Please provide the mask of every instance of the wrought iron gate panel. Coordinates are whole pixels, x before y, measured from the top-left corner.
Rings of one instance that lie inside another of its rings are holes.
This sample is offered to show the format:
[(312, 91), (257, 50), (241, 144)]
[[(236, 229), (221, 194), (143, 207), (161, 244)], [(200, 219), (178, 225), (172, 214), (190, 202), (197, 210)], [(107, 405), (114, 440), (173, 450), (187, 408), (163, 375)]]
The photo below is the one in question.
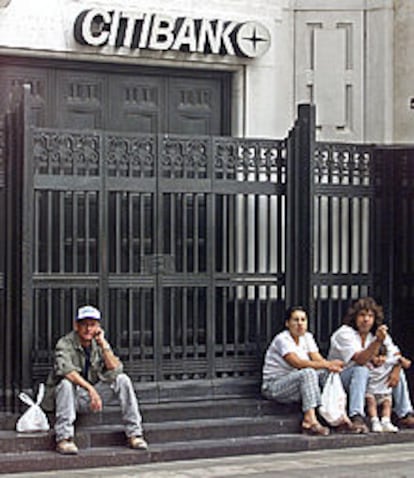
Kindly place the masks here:
[(159, 141), (158, 186), (158, 209), (159, 223), (158, 248), (160, 300), (161, 304), (160, 343), (162, 351), (160, 380), (180, 381), (212, 378), (208, 349), (211, 345), (211, 328), (209, 322), (211, 315), (211, 263), (208, 259), (211, 246), (211, 205), (212, 183), (211, 138), (207, 137), (184, 137), (175, 135), (160, 137)]
[[(8, 339), (6, 335), (7, 328), (6, 325), (6, 291), (5, 280), (7, 245), (6, 238), (7, 232), (10, 226), (6, 212), (7, 205), (6, 196), (6, 183), (5, 178), (6, 174), (5, 167), (5, 159), (4, 148), (0, 148), (0, 219), (3, 226), (0, 230), (0, 325), (2, 332), (2, 336), (0, 339), (0, 359), (3, 364), (5, 364), (7, 359), (6, 352), (6, 344)], [(6, 368), (4, 365), (2, 371), (1, 387), (0, 394), (5, 396), (6, 384)], [(1, 144), (4, 145), (4, 138), (0, 137)]]
[(279, 316), (284, 308), (284, 282), (286, 146), (284, 142), (215, 138), (120, 134), (94, 131), (66, 131), (38, 128), (32, 131), (33, 153), (33, 344), (33, 378), (38, 379), (47, 372), (55, 340), (69, 328), (77, 306), (89, 301), (99, 304), (108, 318), (106, 326), (114, 344), (135, 382), (179, 381), (257, 375), (260, 368), (260, 353), (275, 329), (274, 317)]
[(286, 141), (246, 140), (216, 138), (214, 142), (214, 210), (215, 252), (213, 256), (214, 266), (214, 356), (215, 376), (220, 378), (257, 376), (263, 350), (275, 331), (280, 327), (285, 306), (286, 200), (287, 152)]
[(156, 356), (154, 332), (155, 303), (156, 299), (154, 281), (144, 277), (138, 281), (118, 277), (110, 281), (108, 296), (108, 333), (113, 346), (124, 362), (125, 368), (135, 382), (156, 382)]
[(51, 129), (34, 129), (31, 136), (33, 154), (31, 158), (33, 198), (33, 212), (24, 220), (32, 225), (31, 256), (32, 272), (33, 346), (32, 359), (34, 380), (43, 380), (50, 366), (51, 354), (57, 339), (69, 330), (77, 305), (84, 303), (99, 303), (100, 297), (101, 244), (100, 239), (102, 220), (100, 208), (101, 194), (100, 172), (102, 152), (101, 135), (91, 132), (82, 132), (58, 131)]
[(414, 237), (414, 174), (413, 159), (414, 155), (412, 150), (404, 150), (398, 153), (399, 158), (396, 181), (396, 185), (399, 189), (399, 193), (396, 206), (397, 205), (398, 221), (404, 228), (400, 230), (398, 246), (399, 256), (399, 267), (401, 267), (401, 284), (403, 288), (401, 292), (401, 296), (413, 300), (414, 296), (414, 255), (413, 251)]
[(319, 345), (326, 350), (331, 332), (339, 326), (345, 310), (351, 299), (374, 294), (375, 279), (374, 274), (374, 247), (376, 232), (374, 228), (375, 220), (376, 181), (374, 163), (374, 149), (363, 145), (316, 143), (313, 166), (314, 190), (314, 214), (313, 218), (314, 244), (313, 291), (316, 309), (316, 333)]
[(156, 243), (156, 170), (157, 139), (155, 135), (120, 134), (108, 132), (103, 134), (105, 147), (104, 151), (103, 190), (106, 224), (101, 239), (106, 242), (105, 257), (107, 269), (102, 268), (102, 275), (107, 277), (102, 286), (107, 298), (101, 306), (107, 311), (109, 335), (117, 351), (124, 362), (126, 370), (135, 382), (156, 382), (158, 374), (159, 362), (157, 355), (157, 325), (156, 320), (158, 296), (156, 289), (156, 279), (157, 269), (154, 260), (157, 254)]
[(163, 316), (162, 333), (163, 337), (162, 348), (162, 380), (175, 380), (204, 379), (210, 378), (207, 356), (207, 322), (208, 298), (207, 293), (209, 289), (203, 284), (193, 284), (189, 285), (165, 286), (162, 290)]
[[(413, 348), (414, 326), (413, 318), (414, 310), (414, 153), (413, 149), (401, 146), (382, 150), (384, 161), (393, 162), (393, 172), (388, 174), (390, 186), (394, 192), (393, 206), (391, 212), (391, 216), (386, 226), (392, 231), (392, 254), (388, 262), (389, 269), (394, 280), (388, 282), (391, 292), (393, 327), (399, 344), (403, 352), (411, 356)], [(414, 386), (414, 373), (410, 371), (412, 390)], [(388, 195), (387, 199), (390, 203), (390, 195)]]

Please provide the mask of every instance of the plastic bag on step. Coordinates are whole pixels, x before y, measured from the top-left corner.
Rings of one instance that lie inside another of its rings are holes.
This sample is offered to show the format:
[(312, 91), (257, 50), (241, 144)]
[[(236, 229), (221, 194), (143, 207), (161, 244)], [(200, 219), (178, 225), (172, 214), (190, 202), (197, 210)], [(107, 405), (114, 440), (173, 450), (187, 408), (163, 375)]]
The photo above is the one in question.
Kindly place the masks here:
[(16, 432), (44, 432), (50, 429), (49, 423), (46, 415), (40, 406), (44, 396), (45, 390), (44, 384), (40, 384), (36, 401), (35, 403), (26, 393), (22, 392), (19, 394), (19, 398), (29, 407), (17, 421), (16, 426)]
[(328, 376), (321, 395), (321, 405), (319, 408), (319, 414), (323, 417), (326, 422), (332, 426), (337, 426), (346, 420), (347, 416), (346, 410), (347, 402), (347, 397), (339, 373), (335, 373), (331, 372)]

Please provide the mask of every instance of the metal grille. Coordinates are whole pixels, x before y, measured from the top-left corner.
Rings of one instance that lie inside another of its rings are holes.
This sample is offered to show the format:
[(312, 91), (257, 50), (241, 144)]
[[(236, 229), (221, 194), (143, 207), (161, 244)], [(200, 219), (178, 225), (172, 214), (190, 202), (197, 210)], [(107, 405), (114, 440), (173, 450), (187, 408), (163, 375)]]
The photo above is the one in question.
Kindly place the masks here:
[(375, 181), (373, 165), (373, 148), (362, 145), (316, 143), (313, 165), (314, 189), (313, 233), (314, 240), (313, 293), (315, 302), (316, 330), (320, 345), (327, 350), (330, 333), (340, 325), (345, 309), (351, 300), (363, 296), (374, 294), (373, 259), (373, 245), (375, 238), (374, 221)]
[(310, 324), (323, 351), (327, 349), (329, 336), (339, 324), (350, 299), (369, 294), (382, 301), (390, 324), (406, 350), (412, 347), (412, 316), (414, 300), (413, 215), (413, 149), (314, 142), (314, 110), (306, 104), (286, 141), (194, 136), (190, 137), (89, 131), (69, 131), (26, 127), (31, 123), (19, 107), (12, 119), (8, 119), (7, 165), (4, 182), (0, 173), (0, 199), (5, 205), (7, 229), (0, 236), (6, 247), (0, 262), (0, 305), (4, 300), (3, 339), (5, 408), (12, 411), (15, 392), (45, 378), (56, 340), (70, 329), (77, 306), (90, 302), (101, 307), (108, 335), (144, 399), (167, 400), (186, 396), (212, 398), (221, 393), (243, 393), (245, 383), (253, 383), (257, 393), (263, 352), (274, 334), (282, 329), (285, 305), (302, 304), (309, 309)]
[(25, 218), (33, 223), (33, 363), (35, 380), (42, 378), (49, 363), (55, 340), (69, 328), (77, 306), (86, 302), (96, 303), (103, 309), (109, 334), (128, 371), (136, 382), (180, 381), (257, 375), (264, 345), (275, 329), (274, 319), (284, 308), (284, 280), (286, 147), (284, 141), (270, 141), (138, 135), (116, 135), (112, 133), (65, 131), (38, 128), (33, 131), (33, 217)]
[(257, 141), (216, 139), (214, 153), (214, 185), (215, 248), (214, 253), (215, 263), (214, 350), (217, 377), (236, 377), (253, 375), (257, 372), (263, 347), (270, 339), (275, 330), (280, 328), (285, 306), (286, 198), (286, 182), (287, 150), (285, 141)]
[[(390, 297), (390, 316), (393, 320), (392, 325), (399, 343), (404, 353), (412, 357), (414, 330), (413, 314), (414, 310), (414, 150), (402, 147), (398, 148), (394, 147), (383, 151), (383, 163), (393, 163), (392, 171), (388, 168), (387, 173), (388, 187), (385, 200), (387, 204), (391, 205), (387, 222), (387, 230), (392, 240), (392, 252), (387, 261), (387, 270), (391, 271), (392, 281), (389, 277), (387, 284)], [(414, 377), (411, 371), (411, 384), (414, 384)], [(394, 195), (387, 193), (390, 189), (394, 191)]]
[[(6, 247), (7, 242), (6, 241), (7, 228), (4, 226), (7, 222), (6, 208), (7, 208), (6, 194), (5, 179), (5, 166), (3, 148), (1, 148), (0, 151), (0, 219), (2, 226), (0, 230), (0, 322), (3, 331), (0, 340), (0, 357), (3, 364), (7, 360), (6, 345), (7, 340), (6, 333), (7, 332), (5, 319), (6, 313), (6, 292), (5, 281), (6, 259), (7, 250)], [(1, 395), (4, 395), (5, 376), (2, 380)], [(4, 137), (0, 137), (1, 145), (3, 142)]]

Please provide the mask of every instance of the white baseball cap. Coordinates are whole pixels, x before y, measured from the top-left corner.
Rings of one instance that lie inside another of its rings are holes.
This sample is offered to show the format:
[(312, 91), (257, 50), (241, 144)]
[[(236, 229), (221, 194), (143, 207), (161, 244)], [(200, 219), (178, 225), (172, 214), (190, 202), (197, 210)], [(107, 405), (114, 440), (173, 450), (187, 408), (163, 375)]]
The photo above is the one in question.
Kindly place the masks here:
[(101, 315), (100, 311), (96, 308), (90, 305), (86, 305), (79, 308), (77, 313), (76, 320), (91, 319), (97, 320), (101, 320)]

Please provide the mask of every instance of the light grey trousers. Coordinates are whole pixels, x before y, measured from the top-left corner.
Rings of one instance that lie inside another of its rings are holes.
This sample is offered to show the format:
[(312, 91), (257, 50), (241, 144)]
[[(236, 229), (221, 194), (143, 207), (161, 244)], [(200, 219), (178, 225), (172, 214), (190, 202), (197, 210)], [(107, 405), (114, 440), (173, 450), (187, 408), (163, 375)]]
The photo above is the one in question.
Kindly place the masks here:
[(301, 403), (302, 411), (305, 412), (312, 408), (316, 409), (321, 403), (321, 387), (326, 380), (328, 373), (326, 369), (317, 370), (310, 368), (303, 368), (305, 369), (295, 370), (279, 378), (275, 379), (270, 378), (263, 381), (262, 388), (262, 393), (266, 398), (277, 401), (281, 403), (293, 403), (297, 402)]
[[(142, 420), (138, 405), (138, 403), (132, 383), (128, 375), (122, 373), (116, 377), (115, 381), (111, 382), (98, 382), (94, 386), (101, 398), (103, 406), (107, 405), (118, 404), (121, 406), (122, 419), (127, 437), (142, 435)], [(70, 381), (63, 378), (56, 388), (56, 420), (55, 424), (56, 442), (74, 437), (74, 424), (77, 412), (84, 413), (91, 412), (90, 405), (90, 398), (88, 392), (80, 386), (76, 386)]]

